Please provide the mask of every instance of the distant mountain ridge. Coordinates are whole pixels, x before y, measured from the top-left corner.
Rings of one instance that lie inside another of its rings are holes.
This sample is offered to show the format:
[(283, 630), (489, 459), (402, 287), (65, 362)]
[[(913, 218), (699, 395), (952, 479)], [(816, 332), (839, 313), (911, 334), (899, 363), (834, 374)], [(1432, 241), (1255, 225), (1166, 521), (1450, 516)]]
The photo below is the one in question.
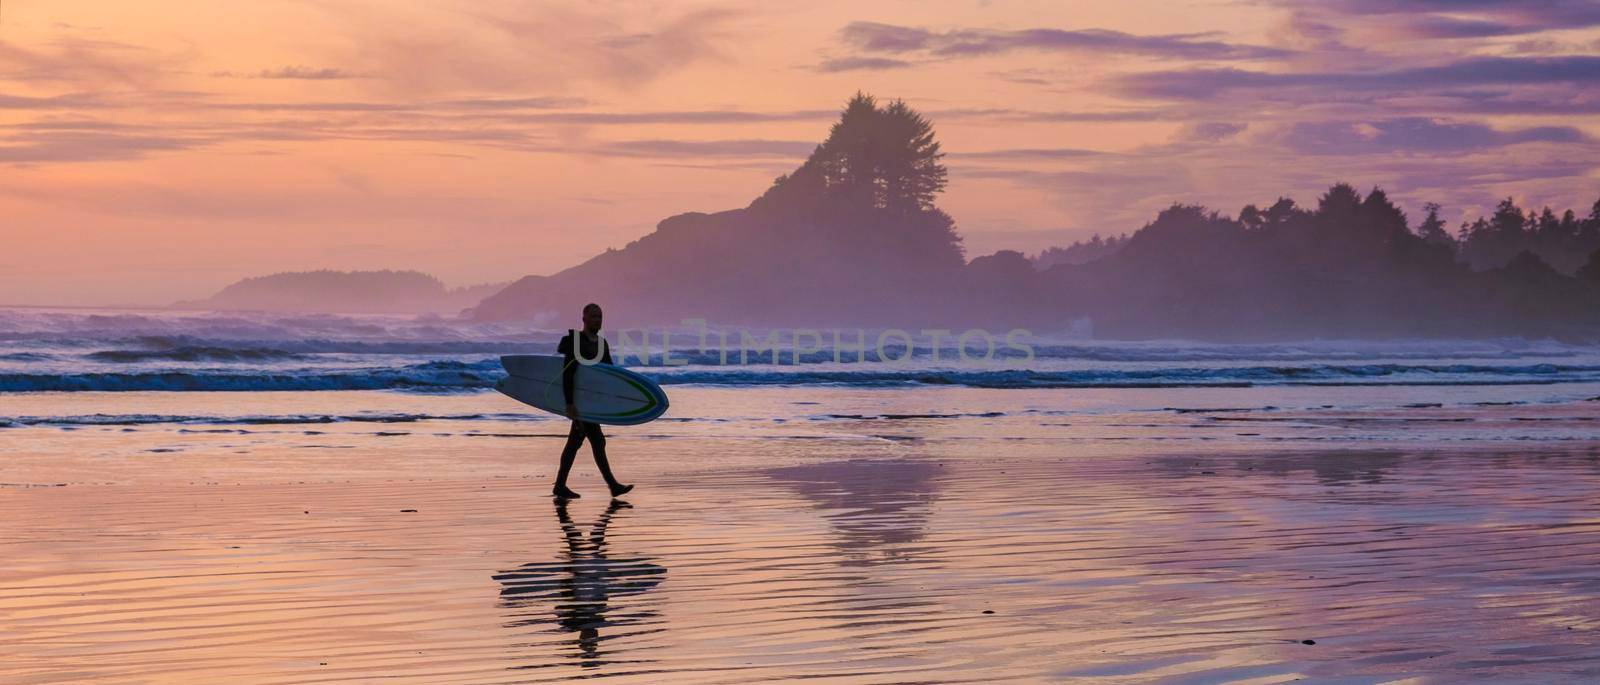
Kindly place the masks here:
[(943, 280), (962, 271), (965, 260), (953, 220), (932, 204), (946, 179), (930, 123), (900, 102), (881, 106), (870, 96), (860, 95), (850, 101), (828, 137), (796, 172), (777, 179), (769, 190), (747, 207), (710, 214), (691, 212), (667, 218), (653, 233), (551, 276), (529, 276), (486, 299), (469, 313), (475, 319), (569, 320), (589, 300), (604, 303), (610, 321), (674, 325), (683, 318), (784, 326), (916, 319), (935, 308), (946, 296)]
[(450, 288), (433, 276), (413, 270), (346, 271), (319, 270), (313, 271), (285, 272), (243, 279), (228, 286), (209, 298), (175, 303), (175, 308), (287, 312), (338, 313), (455, 314), (503, 288), (503, 283)]
[(1553, 337), (1600, 342), (1600, 202), (1587, 220), (1551, 212), (1525, 215), (1507, 200), (1492, 219), (1462, 227), (1459, 239), (1444, 232), (1434, 204), (1416, 229), (1381, 188), (1363, 195), (1349, 184), (1334, 184), (1312, 209), (1283, 198), (1265, 209), (1247, 205), (1235, 218), (1200, 206), (1175, 205), (1129, 236), (1048, 251), (1032, 259), (1010, 249), (966, 261), (953, 220), (932, 203), (946, 183), (941, 151), (928, 121), (898, 101), (884, 106), (858, 93), (811, 157), (745, 208), (713, 213), (685, 213), (663, 220), (653, 233), (551, 276), (526, 276), (466, 312), (475, 320), (574, 321), (586, 301), (605, 305), (609, 323), (625, 328), (678, 324), (682, 319), (702, 319), (715, 324), (795, 328), (841, 326), (1010, 330), (1083, 330), (1087, 320), (1098, 337), (1233, 340), (1386, 337)]

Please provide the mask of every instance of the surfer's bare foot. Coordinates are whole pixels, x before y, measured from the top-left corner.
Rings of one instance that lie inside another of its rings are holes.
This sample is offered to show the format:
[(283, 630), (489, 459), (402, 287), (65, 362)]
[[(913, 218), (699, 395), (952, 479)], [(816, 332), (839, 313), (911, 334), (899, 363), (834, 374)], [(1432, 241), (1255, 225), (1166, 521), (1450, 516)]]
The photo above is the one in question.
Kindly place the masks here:
[(618, 483), (610, 486), (610, 493), (613, 498), (621, 496), (631, 491), (635, 486), (630, 484), (626, 485)]
[(558, 486), (553, 488), (552, 493), (553, 496), (559, 499), (575, 499), (581, 497), (578, 493), (564, 486)]

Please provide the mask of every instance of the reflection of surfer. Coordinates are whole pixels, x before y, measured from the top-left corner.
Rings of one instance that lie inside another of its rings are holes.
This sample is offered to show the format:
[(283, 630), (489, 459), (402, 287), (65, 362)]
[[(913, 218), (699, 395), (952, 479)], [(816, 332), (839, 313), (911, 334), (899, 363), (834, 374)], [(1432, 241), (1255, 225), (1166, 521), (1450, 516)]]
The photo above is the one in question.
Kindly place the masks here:
[(609, 594), (607, 584), (603, 578), (597, 580), (587, 577), (597, 572), (604, 573), (604, 568), (582, 568), (592, 561), (604, 562), (604, 532), (616, 510), (630, 505), (615, 499), (595, 524), (587, 544), (568, 513), (566, 501), (558, 500), (556, 504), (557, 515), (568, 546), (569, 571), (561, 580), (559, 596), (569, 599), (571, 603), (557, 609), (559, 623), (564, 629), (578, 633), (577, 646), (586, 660), (592, 661), (599, 656), (599, 627), (604, 624)]
[(582, 318), (584, 326), (582, 331), (570, 331), (558, 345), (558, 351), (564, 358), (562, 384), (566, 406), (566, 415), (573, 421), (562, 453), (559, 470), (552, 492), (557, 499), (578, 498), (579, 494), (568, 488), (566, 482), (577, 452), (587, 437), (597, 466), (614, 498), (633, 490), (633, 486), (621, 483), (612, 475), (605, 451), (606, 439), (598, 423), (582, 421), (578, 418), (574, 389), (578, 363), (613, 363), (609, 351), (609, 346), (599, 334), (602, 325), (603, 313), (598, 304), (590, 303), (583, 308)]
[[(610, 605), (614, 598), (647, 591), (661, 582), (665, 569), (642, 558), (610, 559), (607, 555), (606, 531), (615, 513), (632, 505), (620, 500), (613, 500), (586, 536), (569, 515), (567, 499), (556, 499), (555, 510), (567, 548), (558, 561), (529, 563), (494, 576), (503, 586), (500, 594), (506, 606), (517, 607), (548, 601), (554, 605), (557, 626), (576, 635), (577, 657), (583, 667), (602, 666), (600, 629), (651, 620), (657, 614), (649, 611), (618, 609)], [(524, 620), (510, 625), (536, 625), (542, 621)]]

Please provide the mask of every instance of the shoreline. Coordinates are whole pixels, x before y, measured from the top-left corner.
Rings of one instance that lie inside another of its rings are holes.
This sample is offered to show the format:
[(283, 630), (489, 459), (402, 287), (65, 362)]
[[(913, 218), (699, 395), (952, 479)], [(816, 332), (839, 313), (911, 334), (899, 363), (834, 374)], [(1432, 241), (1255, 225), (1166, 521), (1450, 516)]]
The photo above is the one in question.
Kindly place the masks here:
[(585, 449), (569, 485), (587, 496), (558, 508), (547, 494), (566, 426), (490, 393), (433, 395), (376, 391), (255, 393), (69, 393), (0, 397), (0, 416), (84, 417), (79, 424), (0, 427), (9, 447), (1, 489), (0, 682), (185, 681), (261, 684), (321, 682), (528, 683), (603, 676), (627, 682), (739, 683), (797, 678), (865, 682), (1419, 682), (1584, 680), (1599, 672), (1600, 559), (1598, 403), (1547, 403), (1548, 388), (1451, 389), (1447, 405), (1438, 389), (1064, 392), (959, 388), (681, 388), (674, 389), (674, 415), (640, 427), (608, 429), (613, 468), (638, 489), (613, 508)]
[(469, 462), (429, 479), (401, 474), (291, 483), (242, 477), (207, 484), (147, 483), (84, 487), (0, 488), (0, 518), (12, 522), (0, 544), (10, 563), (0, 575), (0, 680), (38, 683), (140, 679), (254, 683), (341, 682), (373, 678), (428, 683), (541, 682), (602, 675), (630, 682), (729, 683), (802, 676), (875, 682), (1066, 681), (1095, 677), (1127, 682), (1284, 682), (1297, 678), (1446, 682), (1492, 674), (1503, 679), (1561, 680), (1600, 670), (1593, 648), (1600, 599), (1583, 589), (1599, 582), (1600, 524), (1593, 520), (1600, 443), (1550, 451), (1411, 452), (1365, 449), (1279, 453), (986, 459), (982, 454), (832, 451), (813, 460), (755, 466), (734, 456), (741, 444), (712, 440), (699, 443), (733, 468), (682, 470), (659, 445), (613, 460), (640, 489), (610, 513), (592, 465), (580, 458), (573, 487), (590, 495), (557, 509), (546, 493), (553, 460), (523, 477), (483, 478)]

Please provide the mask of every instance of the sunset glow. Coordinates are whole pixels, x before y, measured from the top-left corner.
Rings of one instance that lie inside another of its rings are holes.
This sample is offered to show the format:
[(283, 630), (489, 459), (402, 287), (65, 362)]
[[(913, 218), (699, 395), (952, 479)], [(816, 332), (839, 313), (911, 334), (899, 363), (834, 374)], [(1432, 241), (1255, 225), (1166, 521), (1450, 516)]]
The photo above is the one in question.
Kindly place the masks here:
[(806, 157), (851, 93), (907, 100), (934, 121), (948, 154), (951, 187), (940, 203), (955, 219), (970, 258), (1005, 248), (1030, 253), (1085, 237), (1133, 231), (1173, 201), (1200, 202), (1227, 212), (1288, 193), (1306, 202), (1335, 181), (1382, 187), (1415, 218), (1425, 200), (1440, 202), (1451, 229), (1509, 195), (1526, 207), (1586, 208), (1594, 198), (1600, 46), (1600, 8), (1589, 2), (1144, 2), (807, 3), (253, 2), (6, 0), (0, 10), (0, 180), (0, 302), (12, 304), (160, 304), (208, 294), (241, 277), (294, 269), (419, 269), (456, 286), (552, 273), (644, 235), (667, 215), (742, 207)]

